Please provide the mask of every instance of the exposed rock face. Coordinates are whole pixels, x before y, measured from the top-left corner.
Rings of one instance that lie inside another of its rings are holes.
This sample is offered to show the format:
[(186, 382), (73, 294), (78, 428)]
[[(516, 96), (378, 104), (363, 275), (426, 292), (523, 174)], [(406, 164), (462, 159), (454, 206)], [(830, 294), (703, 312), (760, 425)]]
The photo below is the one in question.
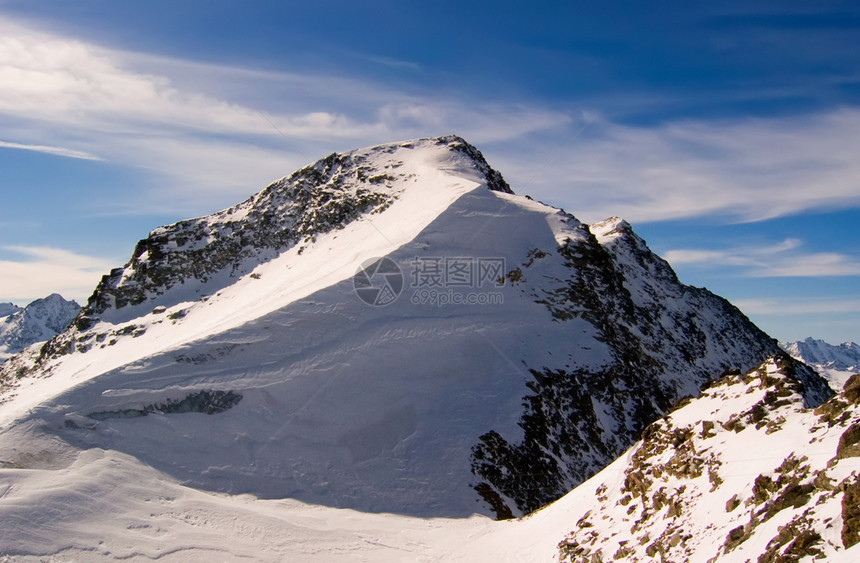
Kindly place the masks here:
[[(556, 320), (563, 322), (582, 317), (599, 329), (601, 339), (612, 351), (604, 370), (531, 368), (530, 394), (524, 398), (524, 412), (520, 424), (525, 434), (522, 443), (510, 444), (494, 431), (484, 434), (473, 450), (473, 472), (483, 480), (476, 489), (497, 511), (499, 518), (531, 512), (565, 494), (621, 454), (638, 436), (644, 427), (667, 411), (680, 398), (694, 394), (716, 374), (749, 367), (780, 350), (778, 346), (727, 301), (703, 289), (682, 285), (666, 262), (651, 252), (625, 221), (615, 218), (591, 226), (592, 235), (569, 241), (558, 249), (571, 275), (535, 290), (536, 299), (547, 306)], [(806, 366), (798, 365), (792, 373), (805, 384), (804, 395), (811, 405), (817, 405), (832, 395), (825, 382)], [(528, 279), (528, 266), (521, 270)]]
[(235, 406), (242, 398), (240, 394), (230, 391), (213, 390), (215, 391), (204, 390), (191, 393), (182, 399), (168, 400), (163, 403), (146, 405), (138, 409), (127, 409), (115, 411), (105, 411), (90, 413), (86, 416), (95, 420), (105, 420), (109, 418), (134, 418), (154, 413), (172, 414), (194, 412), (208, 414), (218, 414)]
[(154, 299), (178, 285), (197, 281), (205, 283), (218, 274), (226, 277), (225, 284), (272, 254), (331, 230), (336, 229), (364, 214), (382, 211), (396, 195), (385, 188), (390, 175), (362, 166), (362, 156), (333, 154), (272, 184), (250, 199), (234, 207), (204, 218), (187, 220), (154, 230), (149, 237), (138, 243), (128, 264), (113, 271), (102, 279), (78, 323), (82, 329), (95, 316)]
[(859, 542), (858, 524), (856, 458), (860, 453), (850, 445), (860, 441), (858, 404), (854, 391), (860, 387), (860, 375), (844, 392), (813, 409), (808, 407), (798, 365), (785, 355), (779, 355), (757, 369), (745, 374), (727, 375), (707, 387), (699, 398), (689, 400), (665, 417), (647, 427), (639, 443), (607, 472), (596, 476), (593, 500), (584, 501), (580, 521), (571, 522), (573, 531), (559, 544), (560, 560), (575, 562), (618, 559), (642, 561), (718, 560), (727, 556), (738, 560), (795, 561), (807, 556), (834, 557)]

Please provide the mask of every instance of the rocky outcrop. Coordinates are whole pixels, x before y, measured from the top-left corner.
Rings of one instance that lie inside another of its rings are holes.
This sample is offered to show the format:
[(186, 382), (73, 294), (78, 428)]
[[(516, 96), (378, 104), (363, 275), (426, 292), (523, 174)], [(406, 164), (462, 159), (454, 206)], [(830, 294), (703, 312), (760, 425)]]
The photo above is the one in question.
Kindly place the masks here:
[[(520, 443), (509, 443), (493, 430), (481, 436), (472, 453), (473, 473), (481, 479), (475, 488), (501, 518), (529, 513), (564, 495), (616, 458), (638, 438), (641, 431), (683, 397), (698, 394), (698, 388), (720, 374), (735, 370), (747, 370), (780, 351), (778, 345), (728, 302), (704, 289), (682, 285), (668, 264), (653, 253), (625, 221), (615, 218), (592, 226), (590, 232), (557, 248), (569, 271), (569, 277), (533, 289), (537, 301), (544, 304), (559, 323), (583, 317), (596, 327), (612, 357), (603, 370), (530, 368), (529, 394), (524, 399), (524, 412), (519, 424), (525, 435)], [(816, 372), (786, 356), (794, 377), (804, 385), (803, 394), (810, 405), (818, 405), (833, 394)], [(518, 276), (527, 287), (532, 264), (522, 266)]]
[(797, 364), (785, 355), (778, 355), (753, 371), (727, 375), (708, 386), (699, 398), (687, 400), (667, 416), (648, 426), (622, 466), (615, 464), (613, 474), (597, 475), (593, 500), (583, 502), (581, 518), (571, 524), (572, 532), (559, 544), (560, 560), (572, 562), (603, 560), (647, 561), (718, 560), (728, 556), (738, 560), (795, 561), (811, 555), (826, 560), (857, 544), (860, 537), (856, 506), (858, 483), (852, 464), (858, 453), (850, 446), (859, 440), (856, 388), (860, 388), (859, 378), (846, 391), (813, 409), (808, 407), (803, 384), (798, 381)]

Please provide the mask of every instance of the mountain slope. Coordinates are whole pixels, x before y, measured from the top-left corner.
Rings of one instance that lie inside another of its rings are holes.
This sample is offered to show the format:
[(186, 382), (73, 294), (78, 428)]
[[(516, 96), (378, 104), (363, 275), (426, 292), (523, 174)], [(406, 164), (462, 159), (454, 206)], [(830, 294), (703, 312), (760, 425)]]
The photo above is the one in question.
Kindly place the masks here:
[[(475, 149), (456, 136), (379, 146), (330, 157), (270, 186), (244, 203), (218, 214), (157, 229), (136, 247), (129, 264), (105, 277), (72, 328), (45, 345), (10, 359), (0, 371), (6, 402), (0, 406), (0, 455), (14, 447), (16, 459), (41, 458), (19, 446), (43, 432), (79, 451), (117, 451), (201, 490), (297, 500), (333, 507), (421, 516), (463, 517), (476, 513), (506, 517), (524, 514), (556, 499), (606, 465), (635, 441), (641, 430), (683, 396), (697, 394), (702, 384), (729, 369), (749, 370), (778, 351), (776, 344), (726, 301), (700, 289), (685, 286), (624, 222), (614, 219), (588, 227), (569, 214), (514, 194)], [(832, 393), (814, 373), (797, 369), (807, 402), (817, 405)]]
[(652, 561), (657, 558), (668, 561), (796, 561), (810, 556), (829, 561), (854, 561), (860, 553), (859, 473), (860, 465), (860, 376), (854, 376), (841, 394), (813, 410), (806, 407), (789, 358), (780, 355), (747, 374), (728, 375), (708, 387), (698, 399), (693, 399), (646, 429), (642, 439), (629, 452), (547, 511), (569, 510), (571, 532), (559, 545), (561, 560), (580, 562), (599, 560)]
[(0, 361), (1, 361), (33, 344), (46, 341), (65, 330), (80, 311), (80, 307), (75, 301), (67, 301), (58, 294), (53, 294), (47, 297), (36, 300), (22, 308), (9, 304), (0, 310)]
[(0, 317), (6, 317), (17, 311), (21, 310), (23, 308), (11, 303), (0, 303)]
[[(782, 374), (778, 363), (769, 362), (746, 376), (729, 375), (661, 421), (625, 455), (562, 499), (523, 519), (501, 521), (475, 516), (466, 519), (418, 518), (388, 514), (371, 514), (285, 500), (261, 500), (248, 495), (216, 495), (203, 493), (120, 452), (97, 448), (79, 451), (51, 434), (18, 427), (23, 447), (6, 449), (0, 479), (0, 554), (19, 561), (51, 559), (99, 561), (127, 560), (196, 561), (356, 561), (550, 561), (562, 558), (574, 561), (613, 560), (656, 560), (664, 550), (664, 560), (706, 561), (720, 550), (735, 529), (750, 522), (750, 515), (763, 510), (762, 518), (742, 542), (735, 531), (734, 547), (719, 559), (728, 561), (754, 559), (778, 536), (769, 554), (793, 561), (804, 553), (823, 552), (829, 561), (856, 561), (858, 544), (843, 551), (842, 535), (847, 521), (849, 546), (858, 521), (850, 513), (855, 486), (843, 478), (849, 471), (856, 484), (856, 452), (840, 446), (841, 437), (858, 422), (856, 384), (815, 411), (805, 410), (795, 382)], [(791, 543), (795, 537), (815, 539), (810, 530), (822, 536), (821, 541)], [(686, 441), (666, 440), (687, 434), (690, 425), (694, 434)], [(796, 518), (809, 510), (810, 527)], [(750, 447), (763, 441), (768, 447), (753, 453)], [(655, 478), (657, 467), (670, 470)], [(820, 467), (833, 457), (837, 464)]]
[[(598, 340), (610, 347), (609, 356), (600, 368), (571, 366), (531, 369), (530, 394), (525, 397), (526, 412), (519, 423), (525, 434), (523, 441), (513, 444), (492, 432), (484, 435), (474, 451), (477, 472), (493, 489), (482, 488), (482, 495), (496, 507), (499, 497), (513, 499), (521, 514), (535, 510), (577, 485), (624, 451), (636, 438), (648, 420), (656, 419), (681, 397), (697, 394), (699, 387), (713, 376), (731, 368), (749, 369), (749, 358), (764, 358), (778, 348), (729, 303), (707, 291), (682, 285), (666, 262), (652, 253), (625, 221), (615, 218), (590, 226), (594, 236), (565, 244), (558, 250), (571, 274), (534, 293), (548, 307), (557, 321), (583, 317), (599, 330)], [(812, 405), (825, 400), (831, 393), (815, 373), (800, 369)]]

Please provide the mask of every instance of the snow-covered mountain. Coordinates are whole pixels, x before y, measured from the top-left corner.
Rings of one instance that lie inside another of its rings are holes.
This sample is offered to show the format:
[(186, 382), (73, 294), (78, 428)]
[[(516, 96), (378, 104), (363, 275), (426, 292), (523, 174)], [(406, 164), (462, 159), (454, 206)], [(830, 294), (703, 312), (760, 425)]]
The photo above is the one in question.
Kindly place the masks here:
[(802, 341), (789, 342), (781, 343), (782, 348), (795, 358), (816, 368), (819, 373), (829, 381), (834, 390), (839, 391), (852, 374), (860, 372), (860, 345), (853, 342), (847, 342), (837, 345), (832, 345), (822, 340), (814, 339), (810, 337)]
[(0, 362), (33, 344), (46, 341), (65, 330), (82, 309), (75, 301), (68, 301), (56, 293), (44, 298), (35, 300), (23, 308), (10, 304), (0, 304)]
[(23, 308), (11, 303), (0, 303), (0, 317), (6, 317), (17, 311), (21, 310)]
[(701, 395), (645, 429), (642, 440), (607, 468), (546, 511), (566, 513), (572, 530), (559, 545), (560, 560), (575, 562), (619, 560), (630, 561), (794, 561), (806, 560), (853, 561), (860, 559), (860, 375), (852, 376), (842, 393), (816, 408), (807, 408), (792, 365), (779, 355), (750, 373), (727, 375), (705, 389)]
[(847, 342), (837, 345), (832, 345), (822, 340), (810, 338), (800, 341), (783, 343), (782, 347), (792, 356), (808, 364), (822, 365), (845, 371), (860, 372), (860, 345), (853, 342)]
[[(22, 469), (42, 469), (65, 483), (54, 490), (84, 486), (68, 475), (114, 463), (142, 481), (167, 480), (187, 492), (193, 489), (408, 516), (462, 518), (475, 514), (505, 518), (528, 513), (564, 495), (624, 452), (646, 426), (722, 373), (752, 370), (780, 349), (731, 304), (707, 291), (681, 284), (667, 263), (652, 253), (626, 222), (615, 217), (588, 227), (567, 213), (515, 194), (475, 147), (453, 136), (385, 145), (330, 156), (274, 183), (242, 204), (212, 215), (156, 229), (134, 249), (130, 262), (105, 276), (72, 326), (43, 346), (32, 347), (7, 361), (0, 371), (4, 401), (0, 406), (0, 456), (13, 486), (0, 501), (13, 504), (52, 495), (28, 480)], [(788, 358), (805, 402), (815, 406), (833, 395), (823, 379)], [(63, 534), (44, 553), (70, 547)], [(13, 507), (9, 518), (26, 521)]]

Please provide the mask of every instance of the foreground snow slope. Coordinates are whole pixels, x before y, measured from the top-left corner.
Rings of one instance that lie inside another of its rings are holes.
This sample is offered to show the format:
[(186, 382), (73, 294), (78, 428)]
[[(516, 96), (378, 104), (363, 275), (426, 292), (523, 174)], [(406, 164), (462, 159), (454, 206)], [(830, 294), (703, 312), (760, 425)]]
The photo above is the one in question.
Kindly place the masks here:
[(332, 562), (343, 561), (552, 561), (559, 540), (569, 528), (568, 509), (548, 519), (542, 517), (521, 521), (495, 521), (483, 516), (457, 519), (408, 517), (391, 514), (374, 514), (307, 504), (292, 500), (261, 500), (248, 495), (209, 494), (180, 484), (131, 457), (117, 452), (93, 449), (73, 455), (45, 442), (40, 461), (31, 460), (27, 469), (0, 469), (0, 556), (15, 561), (180, 561), (185, 562), (236, 561), (273, 561)]
[[(662, 556), (666, 561), (755, 561), (762, 554), (794, 560), (816, 554), (830, 561), (856, 561), (860, 536), (858, 442), (860, 379), (816, 410), (805, 409), (796, 381), (783, 373), (790, 368), (779, 358), (748, 374), (726, 376), (703, 393), (649, 428), (643, 439), (612, 464), (560, 500), (526, 518), (499, 522), (479, 515), (466, 518), (419, 518), (390, 514), (374, 514), (307, 504), (291, 499), (261, 500), (250, 495), (206, 494), (117, 451), (92, 448), (81, 452), (49, 433), (20, 425), (14, 433), (27, 439), (27, 447), (7, 449), (5, 467), (0, 474), (0, 555), (19, 561), (117, 560), (210, 561), (495, 561), (593, 561), (596, 553), (605, 560), (651, 561)], [(205, 413), (184, 415), (206, 419)]]

